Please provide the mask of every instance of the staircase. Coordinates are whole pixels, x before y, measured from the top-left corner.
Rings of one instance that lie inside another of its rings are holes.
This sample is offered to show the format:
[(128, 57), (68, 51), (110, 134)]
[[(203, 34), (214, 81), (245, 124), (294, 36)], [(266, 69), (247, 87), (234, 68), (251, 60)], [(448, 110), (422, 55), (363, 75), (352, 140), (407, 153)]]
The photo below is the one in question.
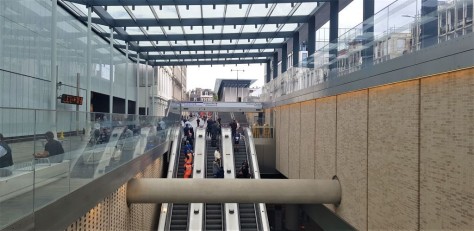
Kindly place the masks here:
[[(205, 230), (217, 230), (222, 231), (223, 229), (223, 223), (222, 216), (223, 218), (222, 209), (222, 204), (206, 204), (205, 207), (206, 211), (206, 215)], [(206, 140), (206, 159), (206, 178), (214, 178), (213, 174), (212, 169), (213, 171), (214, 152), (216, 148), (215, 147), (211, 147), (211, 140)]]

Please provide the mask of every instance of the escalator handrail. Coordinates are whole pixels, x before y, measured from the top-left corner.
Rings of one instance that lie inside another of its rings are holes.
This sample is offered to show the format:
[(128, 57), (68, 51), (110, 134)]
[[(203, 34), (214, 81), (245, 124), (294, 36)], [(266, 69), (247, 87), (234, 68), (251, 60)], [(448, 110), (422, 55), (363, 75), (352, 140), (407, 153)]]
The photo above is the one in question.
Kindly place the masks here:
[[(252, 175), (254, 179), (261, 179), (260, 174), (258, 163), (258, 159), (257, 159), (255, 146), (251, 129), (249, 127), (245, 127), (244, 130), (244, 138), (246, 146), (247, 155), (247, 159), (248, 159), (250, 163), (249, 166), (252, 172)], [(258, 205), (256, 211), (257, 216), (259, 221), (259, 230), (265, 231), (269, 231), (270, 229), (267, 212), (266, 211), (266, 207), (264, 203), (258, 203)]]
[[(177, 125), (174, 132), (175, 137), (173, 139), (173, 143), (172, 145), (169, 165), (168, 172), (172, 174), (167, 174), (167, 178), (172, 178), (176, 176), (177, 170), (177, 166), (179, 162), (179, 154), (181, 150), (181, 141), (182, 131), (181, 126)], [(170, 226), (171, 215), (172, 205), (171, 203), (163, 203), (161, 207), (161, 212), (159, 221), (158, 230), (169, 230)]]

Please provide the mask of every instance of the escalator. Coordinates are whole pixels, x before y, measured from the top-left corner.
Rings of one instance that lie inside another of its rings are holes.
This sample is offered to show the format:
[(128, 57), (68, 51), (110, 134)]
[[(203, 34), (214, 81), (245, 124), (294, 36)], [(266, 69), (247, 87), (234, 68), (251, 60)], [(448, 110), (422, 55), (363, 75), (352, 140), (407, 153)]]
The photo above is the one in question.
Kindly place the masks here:
[[(170, 230), (181, 230), (186, 231), (188, 226), (188, 220), (189, 204), (180, 204), (174, 203), (172, 206), (172, 210), (170, 226)], [(184, 145), (185, 144), (181, 143), (181, 147), (178, 156), (179, 163), (177, 167), (178, 169), (177, 173), (176, 178), (183, 178), (184, 176), (184, 155), (181, 150), (184, 150)]]
[[(242, 204), (238, 204), (239, 209), (240, 223), (240, 230), (244, 231), (247, 230), (258, 230), (258, 226), (255, 208), (256, 204), (244, 204), (240, 203)], [(243, 162), (245, 161), (249, 162), (247, 156), (246, 147), (243, 139), (237, 144), (234, 143), (234, 154), (235, 172), (238, 174)]]
[[(205, 219), (206, 219), (205, 224), (205, 230), (216, 230), (223, 231), (223, 223), (222, 204), (206, 204), (205, 207), (206, 214)], [(216, 148), (211, 146), (211, 140), (206, 140), (206, 178), (213, 178), (213, 170), (214, 152)]]
[(218, 116), (221, 120), (221, 124), (226, 125), (227, 125), (233, 121), (231, 115), (231, 113), (229, 112), (219, 112)]

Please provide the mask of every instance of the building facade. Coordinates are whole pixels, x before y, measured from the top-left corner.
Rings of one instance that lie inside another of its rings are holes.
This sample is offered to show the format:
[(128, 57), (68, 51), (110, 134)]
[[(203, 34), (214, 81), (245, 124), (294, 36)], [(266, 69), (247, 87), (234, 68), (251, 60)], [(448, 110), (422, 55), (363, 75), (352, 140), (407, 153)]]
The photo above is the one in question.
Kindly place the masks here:
[(189, 101), (209, 102), (215, 101), (214, 100), (214, 91), (210, 90), (212, 89), (207, 89), (197, 88), (188, 92), (188, 97)]

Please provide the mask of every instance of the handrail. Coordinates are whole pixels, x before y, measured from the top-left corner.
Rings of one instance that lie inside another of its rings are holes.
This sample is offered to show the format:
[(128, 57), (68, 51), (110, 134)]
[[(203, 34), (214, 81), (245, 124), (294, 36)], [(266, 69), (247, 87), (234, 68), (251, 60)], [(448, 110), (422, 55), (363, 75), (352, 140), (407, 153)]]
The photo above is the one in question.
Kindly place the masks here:
[[(176, 127), (174, 132), (173, 143), (172, 145), (168, 171), (167, 178), (173, 178), (178, 169), (177, 168), (176, 162), (179, 162), (178, 154), (180, 153), (181, 143), (182, 129), (179, 128), (181, 127)], [(158, 229), (156, 229), (160, 231), (169, 230), (170, 224), (171, 212), (167, 212), (172, 210), (172, 204), (168, 203), (163, 203), (161, 207), (160, 214)]]
[[(257, 159), (255, 146), (253, 140), (253, 135), (251, 129), (245, 126), (244, 131), (244, 137), (246, 144), (247, 153), (250, 161), (250, 167), (253, 173), (252, 176), (253, 174), (254, 179), (261, 179), (260, 174), (258, 163), (258, 159)], [(258, 203), (258, 204), (257, 208), (259, 212), (256, 211), (257, 216), (259, 219), (259, 225), (261, 225), (261, 230), (265, 231), (269, 231), (270, 229), (267, 212), (266, 211), (266, 207), (264, 203)]]
[[(205, 162), (206, 144), (206, 130), (203, 128), (196, 128), (195, 135), (194, 153), (193, 164), (193, 179), (204, 179), (206, 172)], [(188, 230), (203, 230), (204, 226), (204, 203), (191, 203), (189, 207), (188, 226)]]
[[(235, 173), (235, 169), (233, 147), (232, 142), (233, 142), (231, 130), (230, 128), (221, 128), (222, 152), (222, 158), (223, 162), (222, 164), (224, 172), (224, 179), (235, 179), (236, 174)], [(240, 224), (238, 213), (239, 215), (239, 209), (237, 203), (225, 203), (224, 206), (226, 230), (240, 230), (239, 224)]]

